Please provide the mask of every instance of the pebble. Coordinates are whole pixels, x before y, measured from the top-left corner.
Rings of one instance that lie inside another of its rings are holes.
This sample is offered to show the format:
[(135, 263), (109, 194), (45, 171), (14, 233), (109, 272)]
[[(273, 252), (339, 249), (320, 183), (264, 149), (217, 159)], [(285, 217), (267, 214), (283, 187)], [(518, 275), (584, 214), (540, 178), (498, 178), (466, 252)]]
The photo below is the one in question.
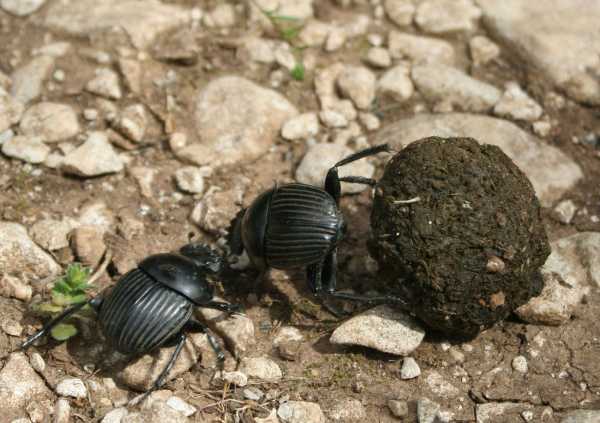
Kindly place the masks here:
[(80, 128), (76, 114), (71, 106), (63, 104), (48, 102), (40, 102), (27, 109), (22, 118), (20, 124), (20, 128), (23, 135), (32, 137), (36, 136), (41, 138), (45, 142), (58, 142), (75, 136), (80, 132)]
[(145, 108), (142, 104), (135, 104), (125, 108), (120, 115), (118, 119), (113, 126), (119, 133), (128, 139), (137, 143), (143, 141), (147, 125), (147, 118)]
[(365, 409), (361, 402), (359, 400), (352, 398), (345, 398), (333, 404), (333, 406), (328, 410), (327, 414), (331, 421), (336, 422), (348, 423), (353, 422), (362, 422), (366, 421), (367, 417)]
[(42, 92), (44, 82), (49, 75), (54, 65), (55, 58), (45, 55), (41, 55), (35, 57), (25, 65), (16, 69), (11, 76), (12, 81), (11, 92), (13, 98), (24, 105), (38, 98)]
[(326, 419), (320, 407), (317, 403), (302, 401), (289, 401), (280, 405), (277, 412), (277, 416), (281, 419), (283, 423), (325, 423)]
[(22, 335), (23, 329), (23, 328), (20, 323), (12, 319), (8, 318), (2, 320), (0, 324), (0, 326), (5, 333), (11, 336), (19, 337)]
[(395, 31), (389, 31), (388, 47), (392, 58), (397, 59), (409, 58), (415, 64), (441, 63), (442, 64), (452, 65), (455, 60), (455, 54), (454, 49), (451, 44), (446, 41), (435, 38), (421, 36)]
[(347, 35), (346, 31), (342, 28), (338, 27), (332, 27), (329, 31), (325, 41), (325, 51), (332, 52), (342, 48), (347, 40)]
[(31, 367), (25, 355), (19, 352), (9, 354), (6, 360), (4, 366), (0, 371), (0, 399), (2, 402), (2, 412), (9, 415), (14, 412), (19, 414), (32, 400), (40, 401), (45, 398), (49, 398), (51, 394), (44, 381)]
[(298, 341), (290, 341), (281, 343), (276, 347), (280, 357), (286, 360), (290, 361), (294, 361), (298, 360), (301, 346), (302, 346), (302, 343)]
[(525, 92), (521, 88), (517, 83), (513, 82), (506, 83), (506, 88), (502, 96), (498, 102), (494, 107), (494, 113), (499, 116), (506, 116), (517, 120), (534, 121), (539, 119), (543, 113), (542, 107)]
[(197, 203), (190, 215), (190, 220), (195, 224), (207, 231), (216, 235), (226, 235), (231, 222), (237, 214), (242, 203), (243, 194), (248, 185), (247, 180), (242, 180), (243, 184), (236, 185), (230, 189), (225, 191), (212, 187), (203, 195), (201, 200)]
[(0, 87), (0, 133), (3, 133), (7, 130), (13, 125), (17, 124), (20, 120), (22, 116), (24, 109), (23, 105), (18, 101), (14, 100), (10, 95), (3, 94)]
[(76, 398), (87, 398), (87, 389), (85, 385), (81, 379), (75, 378), (69, 378), (61, 381), (56, 387), (56, 391), (58, 395), (71, 397)]
[(459, 395), (460, 391), (453, 385), (450, 382), (446, 381), (442, 375), (436, 371), (430, 371), (425, 378), (425, 381), (432, 393), (441, 397), (446, 398), (453, 398)]
[(332, 28), (330, 24), (315, 20), (309, 20), (304, 26), (298, 35), (298, 38), (301, 44), (308, 47), (320, 47), (324, 44), (327, 39)]
[(280, 132), (284, 122), (298, 114), (297, 109), (278, 92), (264, 88), (246, 79), (235, 76), (227, 76), (214, 79), (197, 94), (194, 118), (199, 140), (175, 151), (179, 159), (198, 165), (208, 164), (214, 167), (222, 165), (254, 160), (262, 156), (272, 147)]
[(121, 158), (114, 150), (109, 141), (106, 133), (102, 132), (91, 132), (88, 136), (87, 140), (80, 146), (65, 156), (61, 165), (61, 169), (67, 173), (73, 174), (84, 177), (90, 177), (119, 172), (124, 169), (124, 164)]
[(440, 411), (440, 405), (426, 398), (422, 398), (417, 401), (417, 418), (419, 423), (435, 423), (437, 417)]
[(413, 352), (421, 343), (425, 335), (424, 331), (413, 318), (386, 306), (379, 306), (353, 317), (341, 324), (331, 335), (330, 342), (334, 344), (349, 345), (358, 345), (376, 349), (387, 353), (405, 356)]
[(248, 376), (244, 373), (240, 371), (236, 371), (230, 372), (223, 371), (216, 374), (214, 378), (219, 378), (224, 381), (239, 387), (245, 387), (248, 383)]
[(276, 346), (281, 345), (279, 344), (295, 341), (303, 341), (304, 337), (299, 329), (291, 326), (284, 326), (279, 329), (273, 340), (273, 344)]
[(44, 144), (41, 138), (37, 137), (16, 136), (2, 143), (2, 153), (9, 157), (15, 158), (31, 164), (36, 164), (43, 163), (48, 156), (51, 150), (48, 146)]
[(43, 6), (46, 0), (0, 0), (0, 7), (6, 11), (14, 15), (19, 16), (26, 16), (35, 12), (41, 7)]
[(243, 390), (243, 394), (246, 399), (254, 401), (259, 401), (264, 395), (263, 391), (255, 387), (250, 387)]
[(343, 96), (353, 101), (356, 107), (360, 109), (368, 109), (375, 98), (376, 78), (373, 72), (366, 68), (361, 66), (347, 66), (339, 75), (337, 79), (337, 85)]
[(359, 114), (359, 119), (367, 131), (375, 131), (381, 127), (381, 122), (379, 118), (375, 115), (371, 113), (368, 113), (362, 112), (360, 113)]
[(212, 173), (212, 168), (207, 166), (202, 167), (192, 166), (185, 166), (176, 170), (174, 176), (178, 188), (183, 191), (194, 194), (201, 194), (204, 190), (204, 178), (210, 176)]
[[(355, 152), (345, 145), (324, 143), (318, 143), (310, 146), (295, 172), (295, 177), (298, 182), (304, 183), (316, 186), (323, 186), (326, 175), (330, 167), (342, 159)], [(344, 176), (355, 175), (369, 178), (373, 176), (375, 170), (374, 166), (366, 160), (359, 160), (339, 168), (339, 175)], [(350, 184), (342, 183), (342, 193), (351, 194), (359, 193), (365, 190), (367, 186), (360, 184)]]
[(106, 68), (101, 68), (96, 70), (95, 77), (86, 84), (85, 89), (89, 92), (105, 98), (117, 100), (122, 98), (122, 93), (117, 73), (110, 69)]
[(35, 352), (31, 354), (30, 358), (30, 362), (31, 366), (36, 372), (41, 373), (45, 370), (46, 365), (44, 360), (40, 354), (36, 352)]
[(286, 69), (291, 72), (295, 68), (297, 64), (296, 58), (293, 53), (290, 49), (288, 44), (282, 43), (276, 46), (274, 53), (275, 62), (280, 66)]
[(281, 134), (283, 138), (290, 140), (309, 139), (316, 136), (319, 131), (319, 121), (316, 113), (313, 112), (309, 113), (304, 113), (289, 119), (283, 124)]
[(171, 149), (171, 151), (175, 152), (176, 151), (184, 148), (187, 144), (187, 135), (183, 133), (179, 132), (175, 132), (170, 136), (169, 141), (169, 145)]
[(485, 65), (497, 58), (500, 54), (500, 49), (498, 45), (485, 36), (477, 35), (470, 39), (469, 44), (470, 55), (475, 65)]
[(389, 19), (397, 25), (402, 27), (410, 25), (412, 23), (416, 8), (412, 0), (384, 0), (383, 5), (385, 12)]
[(480, 9), (474, 5), (473, 0), (425, 0), (419, 4), (415, 16), (415, 21), (422, 31), (434, 34), (441, 34), (461, 32), (471, 32), (476, 28), (476, 24), (482, 13)]
[(122, 419), (126, 416), (128, 415), (128, 411), (125, 407), (121, 407), (112, 410), (106, 414), (105, 415), (101, 421), (101, 423), (121, 423)]
[(387, 68), (392, 65), (392, 60), (388, 50), (382, 47), (371, 47), (368, 51), (365, 59), (367, 63), (375, 67), (380, 68)]
[(187, 417), (192, 416), (197, 411), (196, 407), (189, 404), (182, 399), (176, 396), (171, 396), (166, 402), (167, 406), (168, 406), (182, 414)]
[(65, 56), (71, 49), (72, 45), (68, 42), (62, 41), (60, 42), (54, 42), (35, 49), (32, 51), (32, 55), (45, 55), (57, 58)]
[(410, 76), (410, 66), (406, 64), (400, 64), (388, 70), (382, 75), (377, 84), (377, 91), (384, 96), (388, 96), (399, 102), (403, 102), (411, 98), (414, 92), (414, 86)]
[(83, 110), (83, 116), (85, 120), (90, 121), (95, 121), (97, 118), (98, 120), (99, 113), (97, 109), (87, 108)]
[(228, 28), (234, 26), (236, 23), (236, 17), (235, 10), (233, 5), (224, 3), (225, 4), (219, 4), (212, 10), (204, 14), (202, 19), (204, 25), (210, 28)]
[(239, 371), (251, 377), (270, 382), (276, 382), (282, 379), (283, 375), (281, 369), (277, 363), (267, 357), (258, 357), (248, 358), (248, 357), (241, 360)]
[(600, 410), (575, 410), (566, 412), (561, 421), (561, 423), (595, 423), (600, 421)]
[(473, 78), (463, 72), (451, 67), (437, 64), (431, 65), (421, 65), (413, 67), (411, 74), (413, 81), (423, 96), (428, 100), (432, 102), (442, 102), (449, 103), (463, 110), (482, 112), (490, 109), (501, 99), (501, 92), (496, 87)]
[(550, 122), (543, 120), (535, 122), (534, 122), (532, 126), (535, 134), (541, 137), (547, 137), (550, 133), (552, 129), (552, 125)]
[(421, 370), (418, 364), (414, 358), (409, 357), (404, 358), (401, 370), (401, 379), (406, 380), (413, 379), (421, 375)]
[(348, 126), (348, 120), (343, 114), (331, 109), (324, 109), (319, 113), (319, 117), (323, 124), (331, 128), (340, 128)]
[(577, 206), (572, 200), (568, 199), (562, 201), (557, 204), (553, 211), (553, 215), (559, 222), (567, 225), (570, 224), (575, 215), (577, 211)]
[(36, 281), (58, 274), (61, 270), (60, 266), (56, 263), (52, 257), (45, 252), (31, 240), (24, 226), (16, 223), (0, 221), (0, 268), (3, 269), (3, 273), (10, 275), (21, 275), (22, 282)]
[(20, 280), (19, 278), (11, 276), (7, 274), (3, 274), (0, 278), (0, 295), (8, 298), (12, 297), (25, 302), (30, 302), (32, 295), (32, 288), (28, 285)]
[(68, 237), (69, 233), (74, 227), (78, 226), (77, 222), (72, 219), (67, 218), (63, 218), (63, 220), (45, 219), (39, 221), (32, 225), (29, 232), (34, 241), (43, 248), (48, 251), (55, 251), (69, 246)]
[(100, 3), (96, 0), (79, 0), (75, 2), (53, 2), (45, 13), (43, 23), (46, 27), (66, 33), (83, 37), (115, 28), (119, 28), (124, 31), (133, 45), (140, 50), (152, 46), (157, 35), (168, 30), (182, 27), (192, 19), (188, 9), (156, 0), (146, 0), (142, 9), (136, 0), (104, 0)]
[(56, 403), (54, 411), (54, 416), (53, 423), (69, 423), (70, 421), (71, 409), (69, 401), (61, 397)]
[(394, 416), (399, 417), (403, 417), (407, 415), (408, 413), (408, 405), (406, 401), (398, 400), (388, 400), (387, 404), (390, 410)]
[(521, 355), (520, 356), (516, 356), (512, 361), (512, 366), (514, 370), (522, 374), (526, 374), (528, 370), (528, 365), (526, 357), (525, 357)]

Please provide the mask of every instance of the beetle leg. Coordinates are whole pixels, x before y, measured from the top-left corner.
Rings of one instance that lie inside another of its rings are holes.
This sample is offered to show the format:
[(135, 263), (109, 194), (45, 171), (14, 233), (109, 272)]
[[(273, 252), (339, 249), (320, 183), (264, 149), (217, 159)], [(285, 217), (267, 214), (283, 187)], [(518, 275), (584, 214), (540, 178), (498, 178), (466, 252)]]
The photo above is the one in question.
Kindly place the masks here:
[(332, 167), (328, 171), (325, 181), (325, 189), (334, 199), (338, 204), (341, 193), (341, 189), (340, 182), (342, 181), (356, 183), (365, 183), (373, 186), (375, 182), (374, 180), (368, 178), (356, 177), (347, 177), (341, 178), (339, 177), (337, 168), (363, 158), (377, 154), (381, 152), (389, 152), (390, 149), (387, 143), (362, 150), (350, 155), (338, 162)]
[(307, 276), (307, 282), (310, 288), (314, 295), (320, 295), (323, 290), (322, 281), (323, 263), (316, 263), (311, 265), (306, 268)]
[(209, 308), (218, 310), (230, 313), (240, 313), (241, 309), (241, 305), (237, 304), (231, 304), (223, 302), (214, 301), (210, 301), (210, 302), (201, 305), (201, 307)]
[(346, 176), (344, 177), (340, 177), (339, 180), (340, 182), (344, 182), (360, 184), (368, 185), (372, 187), (376, 186), (376, 180), (371, 178), (368, 178), (360, 176)]
[(25, 349), (28, 347), (38, 339), (43, 336), (49, 332), (58, 324), (85, 306), (89, 304), (95, 309), (101, 304), (102, 300), (100, 297), (96, 297), (85, 302), (80, 303), (66, 309), (59, 315), (43, 326), (43, 328), (23, 342), (20, 347), (21, 349)]
[(194, 319), (190, 319), (186, 324), (185, 328), (189, 330), (194, 330), (205, 333), (211, 347), (215, 353), (217, 357), (217, 359), (220, 363), (224, 361), (225, 357), (224, 353), (220, 347), (216, 339), (207, 326), (200, 322)]
[(229, 239), (229, 243), (231, 254), (239, 256), (243, 253), (244, 247), (242, 237), (242, 222), (246, 209), (242, 209), (236, 216), (232, 225)]
[(184, 345), (187, 338), (185, 333), (181, 332), (177, 337), (177, 343), (174, 351), (169, 360), (166, 366), (160, 374), (150, 390), (146, 392), (146, 396), (153, 391), (159, 389), (163, 384), (170, 371), (174, 365)]

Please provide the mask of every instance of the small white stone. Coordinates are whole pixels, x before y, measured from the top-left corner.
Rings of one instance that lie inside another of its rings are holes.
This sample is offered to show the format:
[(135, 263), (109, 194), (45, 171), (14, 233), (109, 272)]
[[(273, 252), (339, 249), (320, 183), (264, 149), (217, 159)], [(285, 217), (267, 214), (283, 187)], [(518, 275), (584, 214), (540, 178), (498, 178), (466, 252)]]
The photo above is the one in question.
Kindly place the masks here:
[(332, 25), (319, 21), (315, 20), (311, 20), (305, 24), (303, 28), (300, 32), (298, 36), (299, 39), (302, 44), (308, 47), (320, 47), (324, 44), (328, 37), (332, 29)]
[(325, 43), (325, 49), (327, 52), (331, 52), (335, 51), (339, 49), (343, 46), (347, 39), (347, 35), (343, 28), (335, 27), (330, 30)]
[(71, 43), (67, 42), (55, 42), (35, 49), (32, 51), (32, 55), (45, 55), (57, 58), (65, 56), (69, 52), (71, 48)]
[(390, 410), (394, 416), (399, 417), (403, 417), (407, 415), (408, 413), (408, 405), (406, 401), (394, 400), (388, 400), (387, 404), (390, 409)]
[(528, 365), (527, 360), (524, 356), (520, 355), (521, 356), (516, 356), (512, 361), (512, 366), (514, 370), (518, 372), (523, 374), (527, 373), (528, 369)]
[(412, 379), (418, 377), (421, 373), (420, 367), (414, 358), (410, 357), (406, 357), (403, 361), (401, 372), (401, 380), (407, 380)]
[(383, 74), (379, 80), (377, 86), (378, 91), (383, 95), (389, 96), (399, 102), (407, 101), (414, 93), (414, 86), (410, 76), (410, 66), (406, 64), (402, 64), (392, 68)]
[(121, 423), (122, 419), (128, 415), (128, 410), (124, 407), (120, 407), (122, 408), (117, 408), (112, 410), (105, 415), (102, 420), (101, 423)]
[(297, 328), (290, 326), (284, 326), (279, 329), (279, 331), (273, 340), (273, 345), (277, 346), (284, 343), (296, 341), (302, 341), (304, 338), (301, 332)]
[(290, 140), (307, 139), (311, 138), (317, 135), (319, 131), (319, 123), (317, 115), (314, 113), (305, 113), (288, 119), (283, 125), (281, 133), (283, 138)]
[(53, 423), (70, 423), (70, 418), (71, 408), (68, 400), (64, 399), (65, 398), (60, 398), (56, 403), (54, 412), (54, 416)]
[(359, 119), (360, 121), (367, 130), (368, 131), (375, 131), (381, 127), (381, 122), (379, 118), (375, 115), (371, 113), (368, 113), (362, 112), (360, 113), (359, 114)]
[(375, 98), (376, 78), (373, 72), (366, 68), (361, 66), (346, 66), (337, 79), (337, 84), (342, 94), (347, 98), (353, 101), (356, 107), (360, 109), (366, 109), (370, 107)]
[(122, 96), (122, 92), (119, 83), (119, 78), (115, 71), (107, 68), (96, 69), (96, 76), (86, 84), (85, 89), (94, 94), (111, 99), (120, 99)]
[(469, 32), (475, 29), (477, 20), (481, 17), (482, 11), (470, 0), (425, 0), (419, 4), (415, 16), (415, 20), (418, 26), (426, 32), (437, 34), (451, 33), (456, 32)]
[(549, 122), (545, 120), (542, 120), (535, 122), (532, 124), (533, 130), (535, 134), (541, 137), (547, 137), (550, 133), (552, 129), (552, 124)]
[(40, 373), (44, 371), (45, 369), (45, 362), (41, 355), (39, 353), (35, 352), (31, 354), (30, 359), (30, 363), (33, 369)]
[(51, 150), (48, 146), (44, 144), (41, 138), (37, 137), (31, 137), (17, 136), (7, 141), (2, 144), (2, 153), (6, 155), (29, 163), (36, 164), (44, 162), (48, 156)]
[(24, 113), (20, 123), (20, 128), (23, 135), (28, 136), (39, 136), (45, 142), (55, 142), (62, 141), (75, 136), (80, 132), (80, 128), (76, 114), (71, 106), (64, 104), (48, 102), (41, 102), (32, 106)]
[(288, 44), (282, 43), (275, 48), (274, 55), (275, 60), (277, 64), (289, 71), (293, 70), (296, 66), (297, 62), (296, 58), (293, 53), (290, 49)]
[(319, 113), (319, 117), (321, 120), (327, 127), (336, 128), (346, 127), (348, 125), (348, 121), (344, 115), (334, 110), (330, 109), (324, 109)]
[(98, 110), (90, 108), (85, 108), (83, 112), (84, 119), (88, 121), (94, 121), (98, 118), (99, 112), (98, 114)]
[(517, 83), (513, 82), (506, 83), (506, 89), (502, 96), (494, 108), (494, 114), (501, 116), (507, 116), (517, 120), (534, 121), (540, 118), (543, 112), (542, 107), (525, 92), (521, 88)]
[(533, 421), (534, 415), (534, 413), (530, 410), (526, 410), (522, 412), (521, 415), (525, 421)]
[(180, 132), (176, 132), (172, 134), (171, 135), (169, 139), (169, 145), (172, 151), (175, 151), (181, 149), (185, 147), (187, 143), (187, 138), (186, 134)]
[(325, 423), (326, 419), (319, 405), (320, 404), (310, 402), (300, 401), (289, 401), (280, 405), (277, 412), (277, 416), (285, 423)]
[(204, 177), (207, 176), (207, 167), (186, 166), (177, 170), (174, 175), (178, 188), (183, 191), (195, 194), (201, 194), (204, 190)]
[(85, 385), (81, 379), (75, 378), (69, 378), (61, 381), (56, 387), (56, 391), (58, 395), (71, 397), (76, 398), (87, 398), (87, 389)]
[(387, 15), (392, 22), (399, 26), (409, 26), (412, 22), (413, 18), (416, 8), (411, 0), (384, 0), (383, 6)]
[(384, 39), (382, 35), (374, 33), (367, 35), (367, 39), (370, 45), (374, 47), (380, 47), (384, 44)]
[(176, 396), (172, 396), (167, 400), (166, 404), (168, 406), (184, 415), (184, 416), (189, 417), (196, 413), (197, 409), (180, 398)]
[(63, 70), (59, 69), (58, 69), (53, 73), (53, 78), (57, 81), (59, 82), (63, 82), (65, 79), (65, 73)]
[(252, 358), (248, 357), (243, 359), (240, 365), (240, 371), (249, 376), (252, 377), (267, 381), (274, 382), (281, 380), (283, 376), (281, 369), (277, 363), (267, 357), (254, 357)]
[(375, 67), (382, 68), (386, 68), (392, 65), (392, 60), (388, 50), (382, 47), (371, 47), (368, 51), (365, 59), (367, 63)]
[(554, 209), (554, 215), (558, 221), (564, 224), (570, 224), (577, 211), (577, 207), (573, 201), (568, 199), (569, 200), (564, 200), (559, 203)]
[(12, 319), (7, 318), (2, 321), (0, 325), (3, 331), (7, 334), (11, 336), (19, 337), (22, 335), (23, 329), (23, 328), (20, 323)]
[(239, 387), (243, 387), (247, 385), (248, 381), (248, 376), (240, 371), (228, 372), (224, 371), (216, 374), (214, 378), (219, 378), (228, 383), (235, 385)]
[(86, 177), (102, 175), (121, 171), (124, 166), (123, 160), (114, 150), (108, 139), (107, 135), (102, 132), (91, 132), (86, 142), (68, 154), (62, 162), (61, 168), (69, 173)]
[(470, 39), (469, 46), (471, 57), (475, 65), (484, 65), (497, 58), (500, 54), (500, 47), (488, 38), (484, 36), (479, 35)]
[(389, 50), (392, 57), (397, 59), (406, 58), (410, 59), (414, 64), (435, 63), (441, 63), (451, 65), (455, 62), (455, 54), (454, 49), (450, 43), (441, 39), (421, 36), (395, 31), (391, 31), (389, 35), (388, 42)]
[(138, 143), (142, 141), (146, 130), (147, 122), (145, 107), (141, 104), (135, 104), (125, 108), (120, 115), (118, 120), (114, 124), (114, 128), (122, 135), (130, 140)]
[(222, 3), (216, 6), (213, 10), (207, 13), (203, 17), (203, 23), (208, 27), (226, 28), (231, 27), (236, 24), (236, 18), (235, 9), (232, 4)]
[(0, 7), (6, 11), (15, 15), (20, 16), (25, 16), (30, 14), (38, 10), (44, 4), (46, 0), (0, 0)]

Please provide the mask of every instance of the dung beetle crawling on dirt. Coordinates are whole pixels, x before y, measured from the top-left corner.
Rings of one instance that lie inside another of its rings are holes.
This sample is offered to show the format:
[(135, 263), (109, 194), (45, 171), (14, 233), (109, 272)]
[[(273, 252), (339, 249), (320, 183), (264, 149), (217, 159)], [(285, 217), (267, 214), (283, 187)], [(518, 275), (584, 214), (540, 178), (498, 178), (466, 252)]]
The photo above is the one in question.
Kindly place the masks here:
[(152, 255), (140, 262), (137, 268), (132, 269), (119, 280), (109, 294), (104, 297), (99, 296), (71, 307), (45, 325), (42, 329), (25, 341), (20, 348), (26, 348), (62, 321), (83, 307), (88, 304), (97, 312), (102, 330), (108, 340), (121, 353), (131, 356), (139, 356), (161, 346), (170, 340), (176, 340), (176, 347), (168, 363), (148, 392), (158, 389), (163, 383), (181, 351), (186, 340), (186, 330), (204, 331), (207, 335), (210, 343), (220, 361), (224, 360), (224, 355), (213, 337), (205, 326), (191, 317), (195, 306), (211, 308), (229, 312), (236, 312), (239, 306), (213, 301), (213, 289), (206, 279), (207, 274), (220, 272), (222, 259), (215, 251), (202, 244), (190, 244), (182, 247), (179, 253), (169, 253)]
[[(339, 208), (339, 201), (341, 194), (341, 182), (357, 183), (375, 186), (376, 180), (359, 176), (338, 177), (338, 168), (354, 161), (380, 153), (389, 151), (388, 144), (383, 144), (359, 151), (343, 159), (330, 168), (325, 179), (324, 189), (301, 183), (278, 185), (258, 196), (247, 210), (241, 212), (234, 226), (231, 245), (233, 254), (239, 255), (245, 249), (252, 263), (261, 270), (261, 279), (264, 271), (269, 267), (286, 270), (297, 267), (307, 267), (307, 281), (312, 292), (318, 296), (360, 301), (398, 302), (400, 300), (390, 297), (365, 297), (336, 291), (337, 245), (344, 235), (346, 228), (343, 216)], [(333, 313), (338, 314), (334, 309), (328, 307)]]

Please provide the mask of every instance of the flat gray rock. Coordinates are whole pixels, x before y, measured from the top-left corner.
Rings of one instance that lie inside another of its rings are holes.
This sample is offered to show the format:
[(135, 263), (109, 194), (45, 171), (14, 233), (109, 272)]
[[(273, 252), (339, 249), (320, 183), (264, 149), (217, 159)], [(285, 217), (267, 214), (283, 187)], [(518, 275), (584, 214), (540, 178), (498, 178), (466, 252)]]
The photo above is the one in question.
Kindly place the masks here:
[(19, 102), (15, 100), (9, 95), (2, 92), (2, 88), (0, 86), (0, 133), (1, 133), (10, 128), (14, 124), (18, 123), (23, 113), (23, 105)]
[(37, 164), (44, 162), (49, 154), (51, 149), (46, 145), (42, 141), (39, 137), (29, 137), (17, 136), (10, 139), (2, 144), (2, 153), (10, 157), (24, 161), (28, 163)]
[(40, 102), (27, 109), (21, 118), (20, 127), (22, 134), (32, 137), (39, 137), (45, 142), (58, 142), (75, 136), (80, 132), (80, 128), (77, 116), (72, 107), (64, 104), (48, 102)]
[(582, 169), (572, 160), (558, 149), (545, 143), (508, 121), (485, 116), (456, 113), (438, 115), (424, 114), (400, 121), (388, 126), (378, 134), (375, 144), (387, 142), (394, 148), (400, 149), (412, 142), (429, 136), (452, 137), (472, 137), (482, 143), (497, 145), (506, 153), (529, 178), (543, 206), (549, 207), (583, 177)]
[(545, 285), (542, 293), (517, 309), (516, 314), (525, 321), (536, 324), (559, 325), (569, 321), (572, 314), (583, 298), (589, 291), (591, 286), (600, 287), (600, 234), (595, 232), (582, 232), (571, 236), (557, 240), (551, 244), (552, 251), (541, 271), (545, 281)]
[(194, 115), (199, 142), (191, 144), (175, 151), (178, 158), (199, 165), (209, 164), (215, 166), (253, 160), (266, 153), (276, 140), (285, 121), (298, 114), (296, 108), (280, 94), (273, 90), (262, 87), (244, 78), (233, 76), (227, 76), (213, 80), (198, 93)]
[(535, 71), (541, 72), (570, 96), (576, 100), (596, 105), (600, 104), (600, 32), (597, 27), (600, 20), (600, 2), (585, 0), (550, 0), (546, 1), (514, 0), (498, 1), (476, 0), (483, 12), (484, 22), (495, 37), (510, 45), (513, 51), (520, 52), (523, 60)]
[(84, 177), (89, 177), (102, 175), (121, 171), (124, 166), (123, 161), (115, 151), (110, 143), (106, 134), (102, 132), (92, 132), (86, 141), (80, 146), (68, 154), (64, 159), (62, 163), (61, 168), (64, 172)]
[(331, 336), (330, 342), (334, 344), (349, 345), (359, 345), (379, 350), (387, 353), (405, 356), (414, 351), (420, 345), (426, 333), (413, 318), (403, 313), (382, 305), (369, 310), (346, 321), (335, 330)]
[(11, 94), (15, 99), (23, 104), (26, 104), (40, 96), (42, 92), (44, 82), (49, 75), (54, 65), (55, 58), (45, 55), (41, 55), (34, 58), (26, 64), (16, 69), (11, 76), (12, 81)]
[(139, 1), (133, 0), (62, 0), (54, 3), (47, 12), (45, 20), (45, 25), (51, 28), (65, 31), (73, 35), (86, 36), (95, 31), (107, 30), (113, 27), (123, 28), (129, 35), (134, 45), (138, 48), (144, 48), (150, 45), (158, 34), (167, 30), (183, 26), (190, 18), (190, 14), (185, 9), (175, 6), (165, 4), (157, 0), (144, 0), (142, 6)]
[(326, 419), (318, 403), (302, 401), (289, 401), (280, 405), (280, 406), (276, 414), (283, 423), (325, 423)]
[(29, 236), (25, 227), (16, 223), (0, 221), (0, 268), (2, 272), (10, 275), (21, 276), (28, 280), (41, 279), (58, 274), (61, 270), (60, 266), (56, 263), (52, 257), (45, 252), (33, 242)]

